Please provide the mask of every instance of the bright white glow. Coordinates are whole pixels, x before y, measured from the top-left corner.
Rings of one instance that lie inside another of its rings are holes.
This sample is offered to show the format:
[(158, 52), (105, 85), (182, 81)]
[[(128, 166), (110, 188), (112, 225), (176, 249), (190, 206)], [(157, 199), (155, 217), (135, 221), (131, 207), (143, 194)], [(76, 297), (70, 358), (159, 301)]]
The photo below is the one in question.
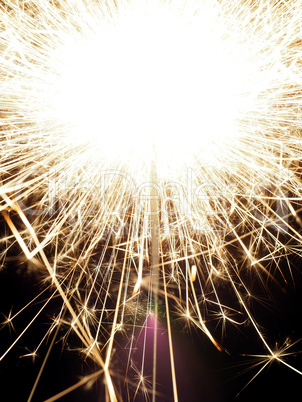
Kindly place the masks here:
[(247, 106), (246, 94), (241, 94), (247, 71), (240, 47), (232, 54), (226, 50), (222, 32), (213, 29), (209, 14), (189, 21), (183, 16), (177, 15), (166, 7), (155, 8), (146, 15), (144, 8), (136, 7), (118, 15), (116, 22), (101, 21), (95, 28), (92, 35), (69, 38), (59, 50), (59, 75), (55, 87), (54, 103), (56, 116), (68, 129), (67, 140), (80, 145), (90, 144), (102, 160), (120, 160), (136, 164), (148, 164), (153, 157), (154, 144), (161, 175), (189, 164), (193, 154), (198, 153), (205, 161), (217, 163), (228, 142), (234, 141), (238, 134), (237, 120)]

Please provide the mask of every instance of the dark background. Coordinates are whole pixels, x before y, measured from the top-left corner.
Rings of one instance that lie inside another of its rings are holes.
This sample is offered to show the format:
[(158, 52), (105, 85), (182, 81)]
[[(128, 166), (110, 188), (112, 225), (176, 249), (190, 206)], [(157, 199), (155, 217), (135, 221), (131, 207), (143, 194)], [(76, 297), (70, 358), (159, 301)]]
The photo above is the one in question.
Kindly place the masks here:
[[(262, 366), (252, 367), (261, 360), (241, 354), (267, 354), (254, 329), (248, 326), (238, 328), (227, 323), (225, 336), (222, 343), (227, 351), (219, 352), (202, 332), (187, 328), (172, 315), (173, 339), (178, 390), (180, 402), (194, 401), (215, 402), (234, 401), (238, 392), (237, 401), (302, 401), (301, 393), (302, 377), (278, 362), (274, 362), (263, 370), (240, 394), (240, 392)], [(1, 402), (21, 402), (27, 400), (51, 339), (47, 338), (40, 349), (37, 357), (19, 357), (33, 351), (49, 327), (51, 321), (62, 304), (59, 297), (52, 300), (0, 364), (0, 375), (2, 387)], [(261, 294), (267, 298), (265, 303), (255, 301), (252, 307), (256, 320), (264, 327), (263, 331), (271, 346), (280, 345), (288, 338), (293, 342), (301, 338), (302, 294), (301, 261), (295, 257), (290, 261), (294, 278), (293, 282), (288, 269), (284, 267), (286, 286), (282, 277), (278, 278), (284, 289), (269, 283), (270, 295)], [(72, 334), (62, 340), (64, 333), (63, 328), (53, 348), (36, 391), (33, 401), (43, 401), (75, 383), (84, 375), (99, 369), (90, 361), (85, 361), (83, 354), (76, 350), (79, 345), (78, 339)], [(35, 272), (29, 271), (26, 264), (13, 261), (5, 264), (0, 271), (0, 308), (3, 322), (12, 308), (14, 314), (36, 295), (41, 285), (41, 280)], [(160, 331), (160, 340), (158, 372), (158, 389), (162, 396), (156, 398), (159, 402), (173, 400), (170, 372), (169, 354), (165, 328), (162, 321)], [(35, 303), (20, 314), (14, 321), (14, 330), (7, 325), (3, 325), (0, 331), (0, 346), (3, 354), (36, 313), (41, 306), (41, 300), (46, 300), (48, 296), (46, 292), (39, 303)], [(101, 378), (88, 389), (84, 386), (62, 398), (63, 402), (105, 401)], [(123, 378), (128, 353), (123, 335), (118, 335), (117, 340), (121, 347), (116, 352), (113, 364), (116, 368), (117, 375)], [(302, 342), (297, 342), (288, 352), (299, 352), (286, 357), (286, 361), (301, 370), (302, 366), (301, 354)], [(208, 323), (217, 339), (222, 335), (219, 327), (215, 333), (216, 323)], [(152, 353), (147, 351), (147, 358), (151, 361), (146, 366), (152, 373), (151, 360)], [(126, 392), (121, 379), (120, 389), (126, 402)], [(135, 400), (144, 401), (142, 394), (138, 393)]]

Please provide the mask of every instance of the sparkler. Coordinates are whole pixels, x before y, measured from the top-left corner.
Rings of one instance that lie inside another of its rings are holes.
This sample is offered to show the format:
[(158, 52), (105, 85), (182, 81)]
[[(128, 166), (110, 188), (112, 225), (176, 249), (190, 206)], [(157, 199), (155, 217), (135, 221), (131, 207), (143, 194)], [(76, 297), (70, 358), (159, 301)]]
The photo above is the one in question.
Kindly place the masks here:
[[(112, 365), (116, 331), (124, 331), (131, 340), (127, 372), (131, 378), (134, 332), (144, 315), (143, 333), (147, 328), (148, 316), (155, 314), (154, 363), (156, 359), (158, 298), (162, 298), (165, 306), (169, 343), (174, 400), (178, 401), (170, 313), (174, 309), (185, 321), (201, 329), (220, 351), (223, 347), (209, 328), (209, 310), (223, 323), (238, 325), (249, 322), (265, 348), (264, 365), (276, 360), (300, 374), (300, 370), (288, 363), (282, 350), (275, 351), (248, 306), (253, 291), (247, 275), (264, 281), (276, 281), (275, 274), (290, 254), (300, 255), (301, 147), (302, 31), (300, 2), (236, 0), (232, 2), (203, 0), (145, 1), (26, 0), (1, 2), (1, 191), (1, 211), (9, 231), (2, 241), (6, 245), (2, 254), (3, 261), (14, 243), (20, 246), (23, 258), (45, 276), (45, 281), (62, 300), (62, 307), (45, 337), (64, 324), (79, 337), (86, 355), (99, 366), (99, 371), (79, 382), (78, 386), (102, 375), (106, 385), (106, 395), (113, 401), (119, 400)], [(143, 352), (137, 388), (156, 399), (156, 363), (151, 388), (146, 385)], [(2, 355), (3, 360), (27, 330), (27, 325)], [(227, 300), (219, 292), (220, 283), (227, 283), (231, 292)], [(18, 312), (8, 317), (7, 322), (12, 323)]]

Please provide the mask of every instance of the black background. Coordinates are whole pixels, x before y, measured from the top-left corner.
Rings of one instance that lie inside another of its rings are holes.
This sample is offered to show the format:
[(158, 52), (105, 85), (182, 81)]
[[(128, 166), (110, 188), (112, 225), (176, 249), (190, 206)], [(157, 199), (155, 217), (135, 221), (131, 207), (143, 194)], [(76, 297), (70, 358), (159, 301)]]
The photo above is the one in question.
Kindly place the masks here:
[[(222, 343), (226, 351), (220, 353), (202, 332), (186, 328), (172, 315), (172, 330), (179, 401), (184, 402), (189, 401), (224, 402), (236, 400), (241, 401), (301, 401), (302, 397), (300, 389), (302, 377), (293, 371), (276, 361), (266, 368), (240, 393), (240, 392), (262, 366), (252, 367), (259, 359), (241, 355), (244, 354), (267, 354), (254, 329), (249, 326), (237, 328), (227, 323), (225, 336)], [(252, 308), (257, 320), (262, 326), (265, 335), (272, 347), (276, 344), (281, 345), (288, 338), (292, 341), (298, 341), (301, 336), (302, 298), (301, 261), (297, 258), (292, 258), (291, 265), (294, 280), (292, 280), (288, 268), (284, 266), (286, 285), (281, 276), (276, 275), (283, 288), (273, 284), (267, 285), (270, 290), (265, 303), (254, 302)], [(52, 336), (47, 337), (34, 361), (31, 357), (19, 357), (33, 351), (46, 332), (52, 319), (61, 305), (61, 301), (58, 297), (53, 299), (7, 355), (3, 359), (0, 364), (2, 389), (1, 402), (12, 401), (21, 402), (27, 400)], [(33, 401), (43, 401), (75, 383), (84, 375), (99, 369), (91, 361), (85, 360), (83, 355), (75, 349), (80, 345), (75, 335), (70, 334), (68, 338), (55, 343), (37, 388)], [(12, 307), (14, 314), (34, 297), (39, 290), (41, 279), (35, 272), (29, 272), (25, 263), (10, 262), (3, 265), (0, 274), (0, 308), (4, 322)], [(40, 308), (40, 303), (34, 303), (19, 315), (14, 321), (14, 330), (7, 325), (3, 325), (0, 331), (1, 350), (3, 354)], [(168, 348), (160, 352), (158, 370), (158, 389), (161, 393), (157, 401), (173, 401)], [(99, 380), (88, 389), (84, 386), (62, 398), (63, 402), (105, 401), (103, 381)], [(128, 351), (123, 336), (118, 334), (117, 340), (120, 345), (115, 354), (113, 362), (118, 377), (122, 378)], [(302, 366), (301, 354), (302, 342), (297, 342), (289, 351), (299, 352), (287, 357), (286, 361), (301, 370)], [(123, 380), (116, 379), (123, 397), (127, 401)], [(215, 322), (208, 324), (218, 339), (222, 329), (215, 330)], [(144, 401), (142, 396), (139, 392), (135, 401)], [(167, 337), (163, 326), (162, 327), (162, 338)], [(63, 328), (59, 335), (58, 340), (64, 335)], [(42, 299), (47, 300), (47, 291)]]

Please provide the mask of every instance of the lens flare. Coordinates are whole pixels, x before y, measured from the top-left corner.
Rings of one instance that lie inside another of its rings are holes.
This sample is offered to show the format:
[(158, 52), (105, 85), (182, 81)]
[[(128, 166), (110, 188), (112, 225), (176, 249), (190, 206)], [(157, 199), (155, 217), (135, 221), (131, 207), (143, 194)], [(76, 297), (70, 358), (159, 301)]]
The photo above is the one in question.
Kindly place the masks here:
[[(51, 298), (59, 295), (62, 303), (48, 330), (33, 353), (35, 355), (48, 336), (53, 335), (53, 343), (65, 327), (79, 338), (86, 358), (90, 358), (100, 368), (73, 386), (50, 398), (50, 402), (100, 377), (104, 380), (106, 397), (112, 401), (125, 400), (119, 391), (120, 375), (114, 368), (117, 332), (123, 332), (130, 346), (124, 386), (129, 400), (136, 398), (140, 391), (145, 398), (157, 399), (156, 376), (158, 364), (157, 335), (161, 313), (166, 324), (174, 401), (178, 400), (171, 322), (176, 317), (204, 332), (218, 350), (224, 349), (216, 323), (223, 333), (226, 325), (242, 326), (248, 323), (262, 344), (259, 373), (274, 360), (301, 375), (301, 369), (292, 365), (289, 359), (288, 345), (277, 350), (265, 334), (252, 307), (254, 284), (258, 278), (265, 295), (270, 283), (277, 283), (287, 262), (291, 273), (290, 256), (301, 254), (301, 179), (302, 11), (300, 1), (222, 0), (142, 0), (34, 0), (0, 1), (1, 164), (0, 189), (4, 233), (1, 260), (5, 265), (17, 244), (21, 253), (14, 257), (44, 277), (41, 293), (19, 311), (11, 310), (5, 322), (8, 326), (31, 305), (41, 302), (41, 309), (2, 353), (3, 361), (35, 321)], [(146, 336), (151, 322), (153, 327), (153, 371), (147, 374)], [(32, 400), (52, 347), (52, 342), (28, 400)], [(136, 338), (144, 339), (142, 356), (134, 354)], [(48, 300), (43, 299), (45, 289), (53, 295)]]

